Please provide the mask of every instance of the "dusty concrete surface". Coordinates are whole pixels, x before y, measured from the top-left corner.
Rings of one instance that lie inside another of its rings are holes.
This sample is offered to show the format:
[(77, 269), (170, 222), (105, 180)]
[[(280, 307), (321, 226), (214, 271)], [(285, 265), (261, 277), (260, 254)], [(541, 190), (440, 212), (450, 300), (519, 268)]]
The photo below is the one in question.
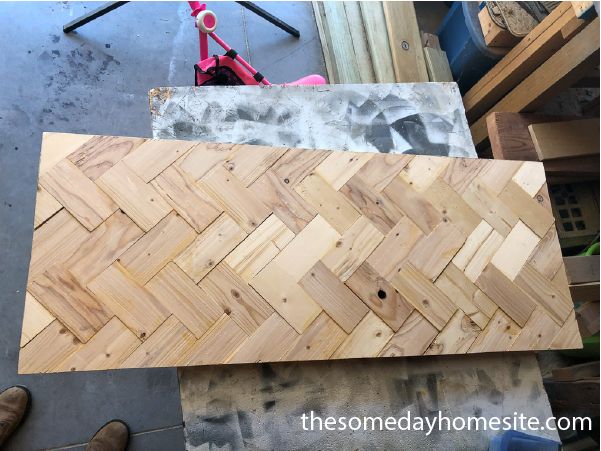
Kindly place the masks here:
[[(489, 438), (499, 433), (494, 431), (434, 432), (427, 436), (421, 431), (307, 431), (303, 429), (302, 414), (312, 412), (321, 417), (407, 416), (407, 412), (432, 419), (440, 412), (444, 416), (504, 417), (519, 412), (545, 420), (552, 415), (534, 353), (510, 353), (443, 357), (375, 359), (284, 364), (241, 365), (188, 368), (181, 370), (180, 383), (187, 449), (191, 451), (214, 449), (235, 450), (243, 448), (261, 450), (283, 449), (306, 450), (378, 449), (487, 450)], [(541, 431), (539, 435), (557, 440), (557, 434), (552, 431)]]

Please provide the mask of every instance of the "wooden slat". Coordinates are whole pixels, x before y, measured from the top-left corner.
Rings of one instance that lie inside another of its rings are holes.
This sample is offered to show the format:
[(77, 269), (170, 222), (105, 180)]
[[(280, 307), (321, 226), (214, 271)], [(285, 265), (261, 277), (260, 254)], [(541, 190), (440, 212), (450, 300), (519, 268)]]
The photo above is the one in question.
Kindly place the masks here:
[(299, 338), (295, 344), (286, 355), (286, 360), (318, 360), (330, 358), (334, 352), (342, 343), (347, 336), (341, 328), (323, 311)]
[(355, 56), (358, 62), (357, 66), (362, 83), (375, 83), (376, 81), (372, 59), (368, 47), (368, 43), (366, 35), (367, 30), (362, 18), (361, 13), (360, 2), (356, 1), (344, 1), (344, 9), (348, 23)]
[[(395, 69), (393, 66), (393, 60), (391, 52), (391, 46), (386, 35), (382, 31), (387, 25), (382, 2), (370, 1), (360, 1), (361, 15), (365, 29), (365, 33), (371, 57), (371, 61), (375, 75), (376, 82), (381, 83), (391, 83), (395, 82)], [(366, 63), (358, 59), (359, 65)]]
[(426, 66), (430, 82), (454, 82), (446, 52), (439, 49), (428, 47), (424, 47), (423, 49)]
[(437, 329), (422, 316), (416, 309), (396, 333), (391, 338), (379, 355), (385, 357), (395, 357), (417, 355), (423, 354), (438, 333)]
[(414, 7), (412, 2), (404, 2), (384, 1), (383, 6), (391, 51), (395, 76), (397, 82), (422, 82), (429, 81), (421, 44), (421, 39)]
[(599, 135), (600, 131), (599, 118), (594, 119), (585, 119), (573, 121), (567, 121), (547, 123), (533, 124), (528, 127), (531, 136), (538, 156), (541, 161), (561, 158), (586, 156), (599, 154)]
[(486, 122), (486, 116), (493, 112), (516, 112), (529, 111), (541, 105), (553, 95), (568, 87), (580, 78), (582, 73), (598, 64), (599, 54), (599, 19), (596, 18), (572, 39), (540, 65), (508, 94), (499, 101), (492, 107), (470, 127), (474, 143), (477, 147), (487, 139)]
[(331, 54), (333, 60), (336, 67), (337, 83), (361, 83), (361, 77), (357, 65), (357, 61), (345, 12), (343, 2), (322, 2), (326, 22), (328, 27), (324, 30)]
[(34, 217), (34, 228), (37, 228), (61, 209), (62, 205), (47, 191), (42, 187), (39, 184), (37, 188), (36, 203)]
[(147, 183), (153, 179), (189, 150), (195, 144), (188, 141), (178, 141), (176, 140), (167, 142), (159, 140), (148, 140), (126, 156), (122, 161), (135, 173), (143, 180)]
[(21, 334), (20, 347), (24, 346), (53, 321), (55, 320), (55, 317), (41, 304), (36, 300), (34, 296), (27, 291), (25, 297), (25, 301), (23, 319), (24, 317)]

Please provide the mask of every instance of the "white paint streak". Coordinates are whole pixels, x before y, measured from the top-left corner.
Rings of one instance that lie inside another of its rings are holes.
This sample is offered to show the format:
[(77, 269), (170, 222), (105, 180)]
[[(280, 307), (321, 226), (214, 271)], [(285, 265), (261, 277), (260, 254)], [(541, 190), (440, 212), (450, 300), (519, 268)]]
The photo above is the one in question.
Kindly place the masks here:
[(190, 10), (187, 3), (182, 3), (179, 7), (177, 12), (179, 21), (179, 27), (177, 32), (173, 39), (171, 49), (171, 56), (169, 65), (168, 80), (168, 85), (172, 85), (173, 83), (176, 71), (176, 63), (178, 52), (181, 54), (184, 44), (185, 27), (194, 27), (194, 23), (190, 15)]

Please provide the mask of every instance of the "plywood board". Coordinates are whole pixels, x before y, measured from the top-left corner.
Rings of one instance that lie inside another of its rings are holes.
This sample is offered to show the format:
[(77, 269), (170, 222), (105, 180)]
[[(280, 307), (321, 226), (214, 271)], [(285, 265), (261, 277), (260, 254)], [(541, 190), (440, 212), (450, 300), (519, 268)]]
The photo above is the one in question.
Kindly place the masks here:
[[(63, 135), (73, 154), (45, 155), (44, 177), (52, 177), (53, 214), (35, 229), (19, 367), (21, 372), (53, 372), (101, 369), (442, 354), (577, 347), (580, 343), (566, 279), (555, 278), (564, 268), (547, 203), (539, 205), (538, 221), (527, 211), (545, 185), (541, 163), (319, 151), (246, 145), (226, 146), (124, 138)], [(72, 161), (95, 161), (87, 152), (110, 157), (111, 166), (102, 171), (82, 169)], [(61, 171), (65, 168), (76, 177), (83, 203), (74, 204)], [(135, 142), (133, 151), (116, 155), (101, 146)], [(50, 151), (62, 152), (61, 135), (52, 134)], [(49, 193), (43, 191), (38, 201), (47, 204)], [(545, 255), (553, 258), (553, 264), (540, 264)], [(154, 148), (166, 153), (157, 159)], [(127, 162), (137, 161), (135, 171)]]

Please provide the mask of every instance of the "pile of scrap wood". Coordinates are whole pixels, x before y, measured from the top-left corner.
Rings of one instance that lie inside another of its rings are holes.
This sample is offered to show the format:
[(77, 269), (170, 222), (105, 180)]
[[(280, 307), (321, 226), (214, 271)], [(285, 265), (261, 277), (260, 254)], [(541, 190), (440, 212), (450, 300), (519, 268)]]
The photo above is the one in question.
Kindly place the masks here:
[(579, 16), (577, 9), (569, 2), (563, 2), (554, 10), (510, 51), (464, 95), (463, 100), (474, 143), (480, 151), (488, 142), (487, 118), (491, 113), (514, 112), (533, 112), (559, 93), (595, 72), (599, 64), (599, 18), (588, 15)]
[(324, 2), (313, 2), (313, 6), (326, 66), (329, 83), (383, 83), (406, 82), (452, 81), (448, 61), (433, 35), (428, 35), (423, 44), (417, 21), (413, 2), (394, 2), (358, 1), (338, 2), (328, 1)]

